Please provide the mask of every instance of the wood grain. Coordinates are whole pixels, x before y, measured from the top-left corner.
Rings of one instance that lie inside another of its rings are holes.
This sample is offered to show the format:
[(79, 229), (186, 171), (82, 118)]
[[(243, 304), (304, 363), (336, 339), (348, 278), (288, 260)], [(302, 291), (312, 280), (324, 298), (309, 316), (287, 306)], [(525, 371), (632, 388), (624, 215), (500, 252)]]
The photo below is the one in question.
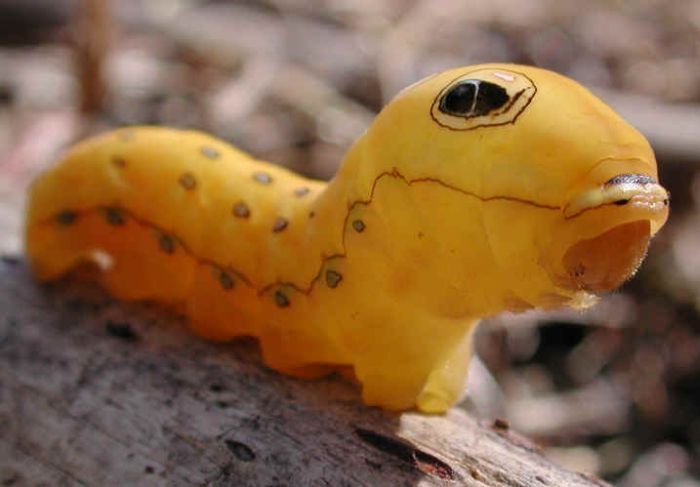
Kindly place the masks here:
[(369, 486), (456, 485), (481, 486), (596, 486), (604, 482), (564, 470), (543, 458), (533, 444), (509, 430), (506, 422), (482, 423), (457, 408), (440, 417), (411, 413), (395, 415), (362, 406), (356, 388), (336, 378), (310, 382), (286, 378), (261, 366), (255, 343), (243, 340), (230, 344), (214, 344), (195, 339), (175, 313), (145, 305), (123, 305), (88, 286), (63, 282), (48, 287), (35, 284), (23, 260), (4, 257), (0, 263), (0, 484), (5, 485), (103, 485)]

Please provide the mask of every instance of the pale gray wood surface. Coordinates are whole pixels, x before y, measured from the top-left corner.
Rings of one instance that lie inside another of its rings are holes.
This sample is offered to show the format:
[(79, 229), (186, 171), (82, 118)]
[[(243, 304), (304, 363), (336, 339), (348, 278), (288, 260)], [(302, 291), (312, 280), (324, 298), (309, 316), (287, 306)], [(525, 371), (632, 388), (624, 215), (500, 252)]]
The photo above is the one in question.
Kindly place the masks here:
[(463, 485), (476, 486), (595, 486), (603, 482), (563, 470), (544, 459), (533, 445), (508, 430), (507, 425), (481, 423), (457, 408), (445, 416), (393, 415), (362, 405), (356, 388), (337, 379), (308, 382), (285, 377), (263, 367), (252, 340), (225, 345), (202, 342), (187, 332), (181, 319), (156, 307), (117, 304), (97, 290), (64, 283), (47, 286), (36, 285), (21, 259), (3, 258), (0, 262), (0, 485), (69, 485), (362, 486)]

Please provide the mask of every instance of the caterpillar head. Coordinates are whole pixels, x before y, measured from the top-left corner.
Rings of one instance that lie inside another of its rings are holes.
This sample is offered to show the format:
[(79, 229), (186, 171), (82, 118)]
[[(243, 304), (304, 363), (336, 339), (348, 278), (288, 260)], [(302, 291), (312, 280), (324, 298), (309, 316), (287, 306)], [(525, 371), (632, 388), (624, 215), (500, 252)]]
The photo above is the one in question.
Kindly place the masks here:
[[(490, 64), (448, 71), (425, 79), (404, 90), (385, 108), (366, 135), (365, 153), (367, 179), (381, 171), (396, 170), (408, 180), (433, 180), (444, 184), (446, 192), (457, 190), (481, 202), (464, 213), (464, 225), (480, 225), (502, 284), (502, 294), (514, 305), (508, 308), (584, 303), (592, 293), (614, 289), (634, 273), (644, 257), (650, 238), (662, 227), (668, 215), (668, 193), (658, 183), (656, 161), (647, 140), (594, 95), (572, 80), (542, 69), (523, 66)], [(439, 218), (441, 208), (435, 208), (435, 218)], [(470, 252), (468, 241), (463, 252)]]

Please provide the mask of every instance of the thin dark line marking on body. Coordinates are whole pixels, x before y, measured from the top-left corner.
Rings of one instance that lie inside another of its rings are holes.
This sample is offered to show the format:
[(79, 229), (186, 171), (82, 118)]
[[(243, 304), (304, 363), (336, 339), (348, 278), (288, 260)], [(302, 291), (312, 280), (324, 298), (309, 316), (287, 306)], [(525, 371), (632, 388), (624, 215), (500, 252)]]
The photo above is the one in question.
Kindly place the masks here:
[[(385, 178), (397, 179), (409, 186), (423, 183), (436, 184), (452, 191), (487, 202), (494, 201), (509, 201), (534, 207), (539, 209), (556, 211), (561, 210), (560, 206), (545, 204), (535, 201), (517, 197), (502, 195), (489, 196), (485, 197), (455, 186), (433, 177), (424, 177), (409, 179), (399, 172), (396, 167), (389, 171), (385, 171), (376, 176), (372, 184), (368, 198), (350, 203), (343, 222), (343, 233), (341, 239), (342, 251), (326, 256), (322, 256), (318, 271), (305, 287), (291, 281), (276, 281), (268, 284), (258, 289), (257, 294), (261, 296), (273, 290), (282, 287), (288, 288), (302, 294), (309, 295), (322, 276), (324, 268), (330, 260), (343, 258), (347, 258), (346, 237), (349, 220), (353, 210), (359, 206), (368, 206), (372, 203), (379, 182)], [(128, 209), (121, 206), (113, 205), (101, 205), (71, 211), (76, 215), (97, 212), (103, 212), (107, 208), (118, 208), (126, 219), (132, 220), (139, 225), (168, 235), (185, 253), (199, 264), (226, 271), (236, 277), (248, 287), (255, 288), (251, 279), (238, 270), (230, 266), (221, 264), (209, 258), (201, 257), (196, 254), (181, 237), (174, 233), (166, 230), (154, 222), (137, 215)], [(55, 214), (39, 222), (39, 225), (53, 224), (56, 220)]]

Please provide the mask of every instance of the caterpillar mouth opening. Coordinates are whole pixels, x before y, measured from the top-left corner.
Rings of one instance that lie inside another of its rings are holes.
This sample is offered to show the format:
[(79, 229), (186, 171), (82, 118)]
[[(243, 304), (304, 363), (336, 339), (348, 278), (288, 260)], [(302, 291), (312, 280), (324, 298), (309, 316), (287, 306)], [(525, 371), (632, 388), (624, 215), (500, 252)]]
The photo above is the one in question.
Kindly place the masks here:
[(654, 233), (663, 223), (668, 213), (669, 199), (669, 194), (653, 177), (642, 174), (620, 174), (611, 178), (601, 185), (578, 194), (571, 202), (564, 207), (564, 218), (573, 219), (586, 212), (609, 206), (618, 207), (628, 207), (635, 217), (645, 217), (658, 223), (654, 227)]
[(649, 220), (639, 220), (619, 225), (593, 238), (581, 240), (569, 248), (564, 255), (563, 264), (568, 276), (568, 284), (573, 289), (594, 292), (603, 292), (615, 289), (635, 274), (639, 266), (645, 257), (651, 236), (651, 224)]
[(579, 193), (563, 208), (564, 217), (582, 231), (566, 250), (561, 261), (566, 274), (565, 285), (570, 289), (594, 292), (612, 291), (633, 276), (646, 255), (650, 239), (665, 223), (669, 210), (669, 194), (651, 175), (634, 173), (623, 173), (608, 178), (598, 185)]

